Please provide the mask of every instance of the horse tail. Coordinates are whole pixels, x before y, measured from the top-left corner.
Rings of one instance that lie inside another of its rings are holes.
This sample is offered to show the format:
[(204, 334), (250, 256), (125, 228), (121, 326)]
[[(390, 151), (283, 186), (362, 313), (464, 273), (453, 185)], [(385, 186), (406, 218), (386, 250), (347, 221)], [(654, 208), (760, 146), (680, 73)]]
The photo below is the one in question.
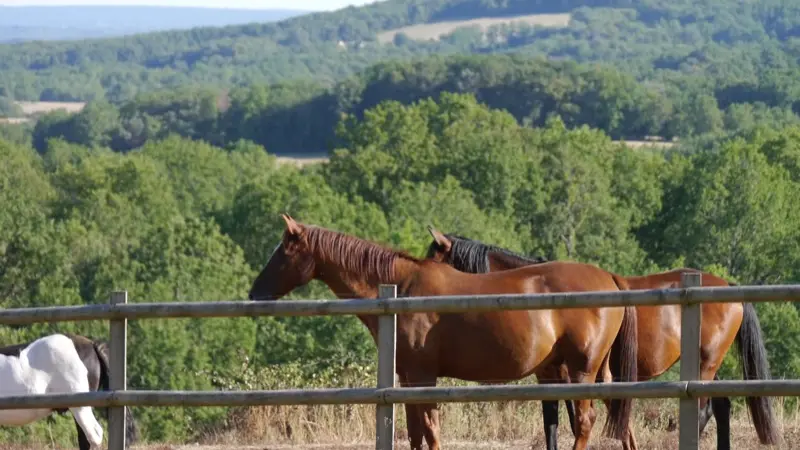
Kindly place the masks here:
[[(638, 319), (636, 306), (625, 306), (622, 324), (610, 350), (609, 364), (612, 375), (616, 377), (623, 382), (634, 382), (638, 380), (637, 366), (638, 362)], [(633, 400), (629, 399), (611, 399), (608, 417), (603, 432), (605, 436), (625, 441), (628, 432)], [(620, 290), (629, 290), (630, 288), (626, 280), (620, 276), (612, 274), (615, 283)]]
[[(771, 378), (765, 345), (757, 313), (752, 303), (743, 303), (743, 320), (736, 337), (742, 363), (743, 377), (746, 381), (758, 379), (767, 380)], [(747, 397), (746, 401), (761, 445), (773, 445), (778, 443), (778, 435), (770, 397)]]
[[(111, 390), (110, 385), (110, 364), (107, 356), (108, 348), (106, 344), (93, 341), (93, 346), (101, 367), (99, 380), (101, 389), (108, 391)], [(125, 406), (126, 424), (126, 442), (131, 444), (139, 441), (139, 430), (132, 413), (129, 407)]]

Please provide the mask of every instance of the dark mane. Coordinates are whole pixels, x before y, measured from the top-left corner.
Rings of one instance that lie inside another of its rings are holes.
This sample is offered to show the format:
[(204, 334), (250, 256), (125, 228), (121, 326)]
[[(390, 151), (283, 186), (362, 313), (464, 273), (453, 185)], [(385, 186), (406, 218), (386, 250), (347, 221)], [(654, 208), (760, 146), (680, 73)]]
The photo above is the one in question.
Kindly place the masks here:
[(335, 231), (315, 226), (305, 225), (305, 235), (311, 251), (318, 255), (321, 259), (337, 265), (350, 272), (385, 280), (393, 278), (393, 272), (394, 263), (397, 258), (404, 258), (419, 262), (419, 260), (404, 252), (391, 249), (370, 241)]
[[(527, 257), (506, 249), (454, 234), (443, 234), (450, 240), (452, 244), (450, 252), (450, 261), (454, 268), (461, 271), (471, 273), (487, 273), (490, 269), (488, 254), (491, 252), (499, 253), (508, 258), (514, 259), (522, 265), (540, 264), (549, 261), (545, 258), (540, 256), (534, 257)], [(435, 243), (429, 249), (429, 256), (432, 254)]]

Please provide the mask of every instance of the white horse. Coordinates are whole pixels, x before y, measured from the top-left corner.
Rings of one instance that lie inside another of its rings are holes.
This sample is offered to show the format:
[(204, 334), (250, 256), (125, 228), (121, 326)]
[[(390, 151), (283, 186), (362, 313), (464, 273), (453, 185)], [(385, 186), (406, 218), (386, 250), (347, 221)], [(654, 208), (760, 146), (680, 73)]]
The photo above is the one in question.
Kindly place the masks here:
[[(34, 341), (20, 352), (19, 357), (0, 355), (0, 396), (34, 395), (52, 393), (64, 394), (89, 392), (88, 371), (81, 359), (71, 339), (62, 334), (52, 334)], [(91, 407), (75, 407), (69, 408), (78, 424), (83, 430), (90, 444), (97, 447), (101, 447), (103, 440), (103, 428), (94, 415)], [(0, 426), (23, 426), (46, 417), (53, 413), (51, 408), (41, 409), (0, 409)]]

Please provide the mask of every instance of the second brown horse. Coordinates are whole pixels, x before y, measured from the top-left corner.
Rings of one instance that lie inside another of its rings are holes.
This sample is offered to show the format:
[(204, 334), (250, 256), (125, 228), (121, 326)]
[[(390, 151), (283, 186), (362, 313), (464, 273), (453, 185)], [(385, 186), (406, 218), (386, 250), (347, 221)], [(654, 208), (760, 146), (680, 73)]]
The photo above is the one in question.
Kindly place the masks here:
[[(558, 369), (563, 365), (568, 368), (571, 381), (578, 383), (594, 383), (600, 374), (601, 380), (612, 381), (609, 366), (610, 349), (616, 340), (620, 357), (620, 374), (623, 381), (636, 379), (636, 317), (634, 308), (603, 308), (501, 311), (448, 314), (430, 313), (410, 313), (397, 315), (396, 370), (402, 386), (434, 386), (438, 377), (448, 377), (471, 381), (500, 383), (523, 378), (535, 373), (540, 382), (559, 381)], [(365, 240), (323, 228), (301, 224), (284, 215), (286, 226), (282, 239), (264, 268), (255, 280), (249, 294), (250, 300), (274, 300), (315, 279), (323, 281), (339, 298), (377, 298), (379, 284), (396, 284), (400, 296), (475, 295), (619, 290), (617, 276), (592, 265), (568, 262), (556, 262), (490, 274), (468, 274), (436, 261), (419, 259)], [(411, 449), (421, 449), (424, 438), (431, 450), (440, 450), (438, 409), (435, 404), (405, 404)], [(596, 418), (591, 399), (576, 401), (576, 437), (573, 449), (585, 449)], [(628, 428), (631, 401), (617, 400), (610, 413), (606, 433), (619, 438)], [(359, 316), (375, 339), (377, 335), (377, 316)]]
[[(701, 347), (701, 380), (714, 379), (724, 357), (734, 340), (738, 342), (745, 379), (768, 379), (770, 375), (758, 318), (752, 303), (703, 303), (702, 308)], [(681, 312), (679, 305), (637, 306), (638, 336), (638, 363), (637, 372), (639, 381), (645, 381), (661, 375), (677, 362), (680, 357)], [(472, 273), (482, 273), (512, 270), (545, 262), (544, 258), (528, 258), (504, 249), (460, 236), (445, 234), (428, 227), (433, 238), (426, 257), (447, 263), (460, 270)], [(730, 400), (726, 398), (713, 398), (709, 409), (708, 399), (701, 399), (701, 430), (706, 426), (712, 410), (717, 423), (717, 447), (722, 450), (730, 450)], [(778, 435), (771, 405), (768, 397), (748, 397), (747, 402), (760, 442), (767, 445), (777, 443)], [(699, 271), (685, 268), (650, 275), (625, 277), (620, 287), (639, 290), (675, 288), (680, 286), (681, 273)], [(543, 402), (545, 431), (548, 436), (548, 449), (554, 448), (557, 419), (557, 402)], [(702, 286), (727, 286), (732, 284), (710, 273), (702, 272)], [(622, 447), (636, 449), (634, 434), (630, 431)], [(573, 420), (569, 402), (567, 408)]]

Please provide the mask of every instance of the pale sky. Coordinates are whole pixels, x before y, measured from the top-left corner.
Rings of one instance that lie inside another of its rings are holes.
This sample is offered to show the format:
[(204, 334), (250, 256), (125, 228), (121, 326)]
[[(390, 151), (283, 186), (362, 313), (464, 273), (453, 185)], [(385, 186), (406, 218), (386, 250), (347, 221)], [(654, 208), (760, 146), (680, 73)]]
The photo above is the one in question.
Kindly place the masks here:
[(361, 5), (374, 2), (371, 0), (242, 0), (0, 0), (0, 5), (5, 6), (52, 5), (152, 5), (179, 6), (220, 7), (262, 9), (277, 8), (310, 10), (332, 10), (342, 8), (351, 5)]

